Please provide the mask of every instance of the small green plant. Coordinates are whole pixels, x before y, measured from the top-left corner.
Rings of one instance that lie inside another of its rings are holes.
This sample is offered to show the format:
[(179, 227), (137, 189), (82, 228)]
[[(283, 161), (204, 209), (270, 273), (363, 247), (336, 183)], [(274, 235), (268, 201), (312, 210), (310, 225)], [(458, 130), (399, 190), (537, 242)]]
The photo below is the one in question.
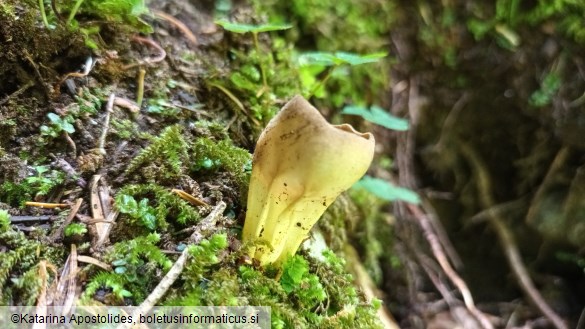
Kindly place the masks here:
[(545, 106), (549, 104), (556, 93), (559, 89), (561, 85), (561, 81), (559, 76), (555, 73), (551, 73), (546, 76), (542, 82), (541, 88), (533, 93), (530, 97), (529, 102), (531, 106), (537, 107), (541, 107)]
[[(282, 30), (290, 28), (289, 24), (266, 24), (256, 25), (232, 23), (225, 20), (220, 20), (216, 22), (230, 32), (241, 34), (251, 33), (254, 41), (254, 49), (245, 52), (235, 49), (231, 50), (236, 66), (229, 75), (229, 82), (208, 82), (208, 85), (218, 88), (236, 104), (239, 111), (251, 117), (253, 123), (257, 126), (261, 126), (260, 120), (266, 122), (273, 117), (278, 108), (274, 105), (276, 99), (286, 99), (297, 93), (298, 88), (297, 73), (292, 64), (292, 46), (280, 38), (274, 38), (270, 49), (265, 49), (258, 39), (258, 34), (264, 32)], [(235, 94), (244, 95), (249, 105), (245, 106), (229, 89), (230, 84), (238, 90)]]
[[(336, 71), (341, 70), (347, 67), (377, 62), (382, 58), (386, 57), (387, 53), (377, 53), (362, 55), (346, 52), (309, 52), (299, 56), (298, 63), (300, 67), (300, 72), (305, 89), (309, 91), (304, 95), (307, 99), (315, 95), (319, 97), (324, 97), (324, 86)], [(321, 73), (326, 70), (324, 78), (319, 81), (311, 77)]]
[(70, 134), (74, 133), (75, 131), (73, 124), (75, 120), (73, 116), (69, 115), (62, 117), (54, 113), (50, 113), (46, 115), (50, 121), (50, 125), (41, 125), (41, 134), (45, 136), (50, 136), (55, 138), (63, 134), (63, 133)]
[(155, 215), (155, 209), (149, 205), (149, 199), (144, 198), (138, 202), (130, 195), (122, 194), (118, 194), (116, 197), (116, 205), (122, 214), (126, 214), (130, 217), (133, 222), (141, 224), (149, 230), (154, 231), (157, 227), (157, 219)]
[[(243, 34), (248, 33), (252, 34), (254, 43), (258, 57), (262, 53), (260, 47), (258, 39), (258, 34), (264, 32), (276, 31), (290, 29), (293, 25), (285, 24), (276, 24), (272, 23), (256, 25), (237, 23), (232, 23), (226, 20), (219, 20), (215, 22), (215, 23), (221, 26), (226, 30), (235, 33)], [(260, 60), (260, 73), (262, 80), (263, 90), (257, 91), (258, 94), (262, 94), (264, 92), (268, 90), (268, 86), (265, 66), (264, 61)]]
[[(98, 109), (102, 106), (102, 102), (99, 97), (91, 93), (88, 89), (84, 88), (82, 91), (82, 96), (75, 96), (76, 102), (69, 104), (63, 111), (67, 114), (61, 115), (54, 113), (48, 113), (47, 116), (50, 122), (48, 124), (40, 126), (41, 135), (56, 138), (60, 136), (72, 134), (75, 132), (75, 128), (73, 124), (78, 119), (86, 118), (88, 116), (97, 114)], [(98, 94), (103, 92), (96, 90)]]
[(247, 150), (234, 146), (232, 141), (227, 139), (217, 142), (207, 138), (198, 138), (193, 145), (193, 151), (191, 161), (192, 164), (190, 168), (192, 172), (203, 171), (224, 171), (229, 173), (233, 177), (240, 188), (247, 188), (247, 184), (249, 180), (250, 171), (251, 155)]
[(29, 186), (33, 191), (36, 191), (36, 195), (39, 196), (47, 195), (53, 188), (60, 184), (64, 182), (64, 175), (62, 172), (54, 170), (50, 170), (48, 166), (40, 165), (42, 166), (35, 166), (34, 169), (37, 175), (30, 176), (25, 179), (25, 184)]
[[(190, 223), (196, 222), (200, 219), (200, 215), (193, 206), (170, 191), (158, 185), (152, 184), (140, 184), (138, 185), (127, 185), (122, 188), (116, 196), (116, 204), (125, 203), (122, 199), (125, 196), (130, 196), (135, 200), (147, 197), (150, 201), (151, 205), (147, 206), (153, 208), (152, 212), (156, 217), (156, 224), (157, 230), (163, 232), (167, 230), (169, 226), (169, 221), (178, 223), (181, 227)], [(139, 227), (145, 227), (140, 222)], [(135, 206), (139, 207), (139, 203)]]
[(20, 182), (14, 182), (6, 181), (0, 185), (0, 201), (4, 202), (16, 207), (21, 205), (26, 201), (31, 201), (35, 197), (44, 196), (48, 194), (56, 187), (63, 183), (65, 179), (65, 176), (63, 172), (56, 170), (51, 170), (46, 164), (32, 167), (34, 173)]
[[(144, 33), (152, 33), (152, 28), (139, 17), (148, 13), (148, 8), (145, 4), (145, 0), (77, 0), (75, 1), (67, 1), (59, 4), (60, 11), (69, 13), (65, 22), (65, 26), (72, 31), (77, 31), (85, 37), (85, 43), (87, 47), (94, 49), (98, 49), (97, 37), (104, 22), (118, 24), (120, 27)], [(44, 0), (38, 0), (38, 4), (42, 20), (46, 28), (53, 29), (54, 27), (53, 22), (59, 23), (61, 21), (56, 19), (56, 12), (49, 15), (45, 9), (46, 5)], [(94, 21), (86, 23), (75, 18), (81, 16), (86, 16), (97, 18), (98, 24)], [(84, 15), (77, 15), (80, 13)]]
[(0, 210), (0, 244), (6, 250), (0, 253), (0, 305), (30, 305), (29, 301), (35, 301), (40, 291), (36, 282), (30, 281), (33, 273), (37, 273), (38, 269), (36, 266), (40, 259), (46, 259), (51, 263), (58, 267), (62, 264), (64, 247), (54, 248), (34, 239), (29, 238), (21, 231), (12, 228), (10, 224), (10, 220), (8, 212), (4, 210)]
[(197, 289), (200, 283), (205, 277), (209, 270), (209, 267), (220, 262), (219, 255), (228, 245), (227, 234), (215, 234), (208, 239), (204, 239), (200, 244), (190, 246), (188, 251), (191, 257), (191, 261), (187, 265), (183, 275), (183, 277), (188, 283), (190, 289)]
[(10, 220), (10, 216), (8, 212), (5, 210), (0, 210), (0, 232), (4, 232), (8, 230), (9, 229), (11, 224)]

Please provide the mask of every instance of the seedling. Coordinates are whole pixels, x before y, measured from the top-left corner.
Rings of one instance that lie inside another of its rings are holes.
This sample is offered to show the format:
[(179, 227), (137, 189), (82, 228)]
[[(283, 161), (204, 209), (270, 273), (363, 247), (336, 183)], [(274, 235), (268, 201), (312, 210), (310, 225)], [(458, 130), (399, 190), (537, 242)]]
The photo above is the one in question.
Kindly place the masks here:
[(309, 93), (305, 98), (310, 98), (324, 86), (336, 69), (346, 66), (353, 66), (377, 62), (382, 58), (388, 55), (385, 53), (375, 53), (363, 55), (345, 52), (337, 52), (333, 53), (323, 52), (312, 52), (304, 54), (299, 57), (298, 62), (301, 69), (310, 70), (317, 74), (318, 74), (325, 68), (328, 70), (324, 78), (319, 83), (314, 83)]
[(123, 194), (116, 197), (116, 205), (121, 213), (127, 214), (132, 220), (139, 223), (151, 231), (155, 230), (157, 226), (157, 222), (155, 214), (155, 209), (148, 204), (149, 200), (145, 198), (138, 202), (131, 196)]
[[(236, 23), (232, 23), (224, 19), (214, 22), (221, 26), (226, 30), (235, 33), (243, 34), (248, 33), (252, 33), (257, 55), (260, 56), (261, 53), (258, 38), (258, 34), (262, 32), (276, 31), (290, 29), (293, 25), (285, 24), (276, 24), (272, 23), (265, 24), (255, 25)], [(257, 93), (257, 97), (263, 93), (268, 89), (266, 74), (266, 70), (262, 60), (260, 60), (259, 63), (262, 78), (263, 88)]]
[(33, 168), (36, 170), (36, 175), (25, 178), (25, 183), (28, 187), (36, 190), (38, 195), (45, 195), (49, 193), (52, 188), (58, 185), (64, 181), (63, 173), (53, 170), (49, 170), (49, 166), (37, 166)]
[(72, 123), (76, 120), (73, 117), (69, 115), (62, 117), (54, 113), (49, 113), (47, 116), (52, 124), (46, 125), (41, 126), (41, 134), (46, 136), (57, 137), (61, 134), (71, 134), (75, 132), (75, 129)]

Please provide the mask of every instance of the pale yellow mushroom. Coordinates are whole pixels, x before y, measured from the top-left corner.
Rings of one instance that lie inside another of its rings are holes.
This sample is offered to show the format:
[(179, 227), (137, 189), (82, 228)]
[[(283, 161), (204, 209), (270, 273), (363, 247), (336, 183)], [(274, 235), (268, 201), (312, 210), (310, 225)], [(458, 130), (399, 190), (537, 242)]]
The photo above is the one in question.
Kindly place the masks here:
[(374, 154), (375, 141), (372, 133), (359, 133), (348, 124), (332, 125), (327, 122), (317, 109), (300, 96), (294, 96), (268, 124), (258, 140), (254, 154), (253, 165), (248, 197), (248, 208), (243, 233), (243, 241), (267, 242), (267, 246), (258, 245), (250, 251), (250, 255), (262, 264), (282, 262), (286, 257), (295, 253), (313, 226), (338, 195), (349, 188), (366, 173)]

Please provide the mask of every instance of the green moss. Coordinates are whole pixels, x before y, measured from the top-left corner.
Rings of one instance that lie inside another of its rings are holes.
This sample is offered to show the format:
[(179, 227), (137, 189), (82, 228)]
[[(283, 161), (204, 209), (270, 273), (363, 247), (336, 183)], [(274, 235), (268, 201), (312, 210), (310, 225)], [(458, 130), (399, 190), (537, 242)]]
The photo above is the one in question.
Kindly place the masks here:
[(241, 200), (245, 200), (245, 195), (247, 190), (251, 169), (251, 155), (247, 150), (234, 146), (231, 140), (227, 139), (217, 142), (209, 138), (202, 137), (197, 139), (194, 143), (192, 150), (191, 161), (191, 172), (227, 172), (233, 179), (235, 184), (244, 196)]
[(100, 272), (94, 276), (86, 286), (83, 294), (81, 297), (81, 303), (83, 304), (92, 305), (91, 299), (98, 290), (103, 289), (109, 292), (103, 300), (105, 304), (114, 305), (124, 305), (124, 299), (127, 298), (132, 297), (132, 293), (125, 289), (125, 283), (123, 277), (116, 273), (104, 272)]
[(128, 175), (135, 172), (139, 174), (148, 182), (152, 183), (157, 182), (162, 183), (175, 181), (182, 175), (187, 157), (188, 144), (182, 135), (182, 130), (180, 126), (172, 126), (164, 129), (158, 137), (154, 139), (150, 145), (140, 152), (138, 156), (132, 160), (125, 173)]
[(135, 122), (128, 119), (123, 119), (113, 118), (111, 121), (112, 132), (116, 135), (121, 139), (129, 139), (133, 136), (137, 135), (138, 130), (138, 126)]
[(8, 213), (4, 210), (0, 210), (0, 248), (8, 250), (0, 254), (0, 305), (16, 305), (20, 304), (27, 305), (31, 301), (35, 301), (38, 295), (38, 286), (35, 282), (28, 280), (39, 270), (36, 266), (41, 259), (46, 259), (49, 263), (59, 266), (63, 263), (63, 248), (54, 248), (40, 242), (35, 239), (28, 239), (23, 232), (12, 229), (9, 223)]
[(67, 226), (64, 231), (64, 236), (68, 237), (76, 235), (83, 235), (87, 232), (87, 228), (85, 224), (81, 223), (72, 223)]
[(171, 268), (172, 262), (161, 250), (157, 245), (160, 241), (160, 235), (154, 233), (145, 236), (141, 236), (133, 239), (116, 243), (104, 256), (104, 260), (114, 266), (114, 273), (99, 273), (92, 278), (88, 284), (83, 294), (82, 298), (87, 304), (99, 289), (107, 289), (110, 296), (105, 298), (113, 305), (124, 303), (124, 298), (130, 298), (135, 305), (141, 303), (162, 278), (163, 274)]

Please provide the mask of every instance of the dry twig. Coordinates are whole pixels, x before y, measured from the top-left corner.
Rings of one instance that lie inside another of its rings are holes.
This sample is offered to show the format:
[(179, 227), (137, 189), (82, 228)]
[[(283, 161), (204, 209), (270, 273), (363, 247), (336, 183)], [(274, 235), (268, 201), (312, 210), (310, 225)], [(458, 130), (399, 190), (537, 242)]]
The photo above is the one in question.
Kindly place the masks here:
[(197, 43), (197, 39), (196, 37), (191, 31), (184, 23), (172, 16), (168, 14), (161, 11), (156, 10), (152, 10), (152, 12), (158, 17), (156, 18), (162, 19), (167, 21), (173, 25), (185, 35), (185, 36), (192, 44), (196, 45)]
[(151, 39), (144, 38), (137, 36), (132, 36), (132, 40), (149, 46), (156, 49), (160, 53), (156, 56), (147, 58), (141, 60), (136, 63), (126, 65), (122, 68), (125, 70), (135, 67), (144, 65), (148, 65), (163, 61), (166, 57), (166, 51), (159, 45)]
[(114, 93), (113, 93), (109, 96), (108, 101), (106, 107), (106, 115), (103, 127), (102, 133), (99, 140), (98, 145), (98, 150), (101, 155), (105, 155), (106, 154), (105, 147), (105, 142), (107, 135), (110, 123), (110, 119), (111, 115), (113, 112), (114, 100), (115, 102), (116, 97)]
[(78, 198), (75, 203), (71, 208), (70, 212), (63, 223), (50, 237), (50, 241), (54, 242), (63, 238), (63, 234), (64, 228), (70, 224), (78, 212), (81, 206), (83, 200), (82, 198)]

